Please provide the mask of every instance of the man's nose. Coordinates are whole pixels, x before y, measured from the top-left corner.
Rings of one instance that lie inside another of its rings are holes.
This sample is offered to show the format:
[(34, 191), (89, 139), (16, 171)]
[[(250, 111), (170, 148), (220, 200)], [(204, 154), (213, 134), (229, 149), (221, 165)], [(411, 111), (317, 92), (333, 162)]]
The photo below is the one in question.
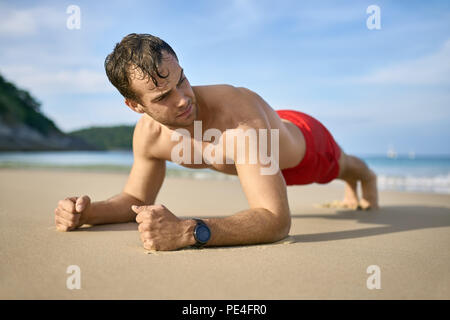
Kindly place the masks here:
[(176, 98), (175, 96), (177, 107), (182, 108), (187, 106), (189, 102), (190, 99), (189, 98), (183, 91), (184, 90), (177, 89), (176, 92)]

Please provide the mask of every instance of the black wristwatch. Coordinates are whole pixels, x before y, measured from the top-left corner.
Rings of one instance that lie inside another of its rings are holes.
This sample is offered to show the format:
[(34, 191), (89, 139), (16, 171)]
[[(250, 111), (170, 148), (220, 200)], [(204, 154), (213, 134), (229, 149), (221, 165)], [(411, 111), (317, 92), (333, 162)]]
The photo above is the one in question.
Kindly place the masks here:
[(193, 234), (196, 241), (196, 244), (193, 245), (193, 247), (200, 248), (206, 244), (209, 240), (211, 236), (211, 232), (209, 228), (205, 222), (203, 220), (194, 218), (194, 219), (197, 223), (194, 229), (194, 230)]

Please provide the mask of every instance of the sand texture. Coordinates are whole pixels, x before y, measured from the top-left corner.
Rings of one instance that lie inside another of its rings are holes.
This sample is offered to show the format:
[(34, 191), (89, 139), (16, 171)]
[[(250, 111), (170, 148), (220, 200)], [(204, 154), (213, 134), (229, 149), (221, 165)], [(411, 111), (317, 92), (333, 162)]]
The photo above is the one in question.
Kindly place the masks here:
[[(142, 248), (136, 223), (85, 227), (73, 232), (59, 232), (55, 230), (53, 211), (58, 201), (68, 196), (87, 194), (95, 201), (105, 199), (120, 192), (127, 178), (125, 173), (100, 173), (52, 170), (1, 169), (0, 175), (0, 299), (450, 299), (450, 195), (389, 192), (381, 192), (380, 197), (382, 209), (378, 212), (353, 211), (320, 207), (320, 204), (341, 198), (343, 191), (342, 183), (335, 182), (325, 186), (318, 185), (289, 187), (288, 192), (292, 218), (292, 225), (289, 237), (277, 243), (268, 245), (207, 248), (200, 250), (187, 249), (170, 252), (149, 253)], [(195, 180), (184, 178), (167, 178), (156, 200), (181, 217), (199, 217), (226, 216), (247, 208), (247, 202), (238, 181), (226, 180)], [(75, 264), (81, 269), (81, 289), (70, 290), (66, 287), (67, 267)], [(366, 271), (371, 264), (379, 266), (381, 273), (381, 289), (368, 290), (366, 283), (369, 275)]]

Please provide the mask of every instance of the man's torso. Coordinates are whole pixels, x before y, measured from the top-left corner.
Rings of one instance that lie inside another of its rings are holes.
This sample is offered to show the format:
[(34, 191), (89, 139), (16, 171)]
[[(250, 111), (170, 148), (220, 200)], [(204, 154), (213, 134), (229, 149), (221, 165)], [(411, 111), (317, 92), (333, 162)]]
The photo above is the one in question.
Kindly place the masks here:
[[(210, 116), (207, 123), (202, 123), (201, 138), (207, 129), (217, 128), (222, 134), (227, 130), (239, 128), (243, 124), (252, 123), (254, 116), (262, 118), (268, 123), (269, 129), (279, 129), (279, 165), (280, 169), (295, 167), (302, 159), (305, 153), (305, 140), (300, 129), (288, 120), (280, 119), (277, 113), (259, 96), (250, 90), (226, 85), (213, 85), (211, 86), (199, 86), (193, 87), (198, 103)], [(170, 140), (175, 131), (153, 120), (149, 115), (143, 115), (137, 123), (134, 136), (133, 149), (147, 157), (171, 161), (172, 150), (180, 142)], [(186, 167), (198, 169), (203, 168), (209, 168), (223, 173), (237, 175), (235, 165), (227, 163), (225, 158), (219, 162), (207, 164), (202, 158), (201, 163), (194, 163), (194, 151), (201, 152), (214, 142), (202, 140), (194, 144), (194, 136), (191, 136), (191, 160), (179, 164)]]

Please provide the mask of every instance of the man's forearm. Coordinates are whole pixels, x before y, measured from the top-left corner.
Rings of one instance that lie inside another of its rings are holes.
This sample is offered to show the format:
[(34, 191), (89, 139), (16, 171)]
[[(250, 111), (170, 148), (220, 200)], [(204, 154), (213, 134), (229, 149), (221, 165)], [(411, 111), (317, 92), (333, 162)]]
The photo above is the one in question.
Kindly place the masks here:
[(137, 215), (131, 210), (131, 205), (144, 205), (141, 201), (123, 192), (104, 201), (93, 202), (90, 207), (87, 216), (87, 221), (84, 223), (94, 225), (103, 224), (122, 223), (134, 221)]
[[(288, 235), (290, 229), (291, 219), (289, 212), (277, 215), (264, 208), (256, 208), (239, 212), (230, 217), (222, 218), (216, 218), (202, 219), (207, 224), (211, 231), (211, 237), (206, 246), (219, 246), (269, 243), (277, 241), (282, 239)], [(194, 220), (189, 220), (188, 234), (192, 233), (196, 223)], [(191, 245), (195, 243), (193, 236), (189, 236), (187, 245)]]

